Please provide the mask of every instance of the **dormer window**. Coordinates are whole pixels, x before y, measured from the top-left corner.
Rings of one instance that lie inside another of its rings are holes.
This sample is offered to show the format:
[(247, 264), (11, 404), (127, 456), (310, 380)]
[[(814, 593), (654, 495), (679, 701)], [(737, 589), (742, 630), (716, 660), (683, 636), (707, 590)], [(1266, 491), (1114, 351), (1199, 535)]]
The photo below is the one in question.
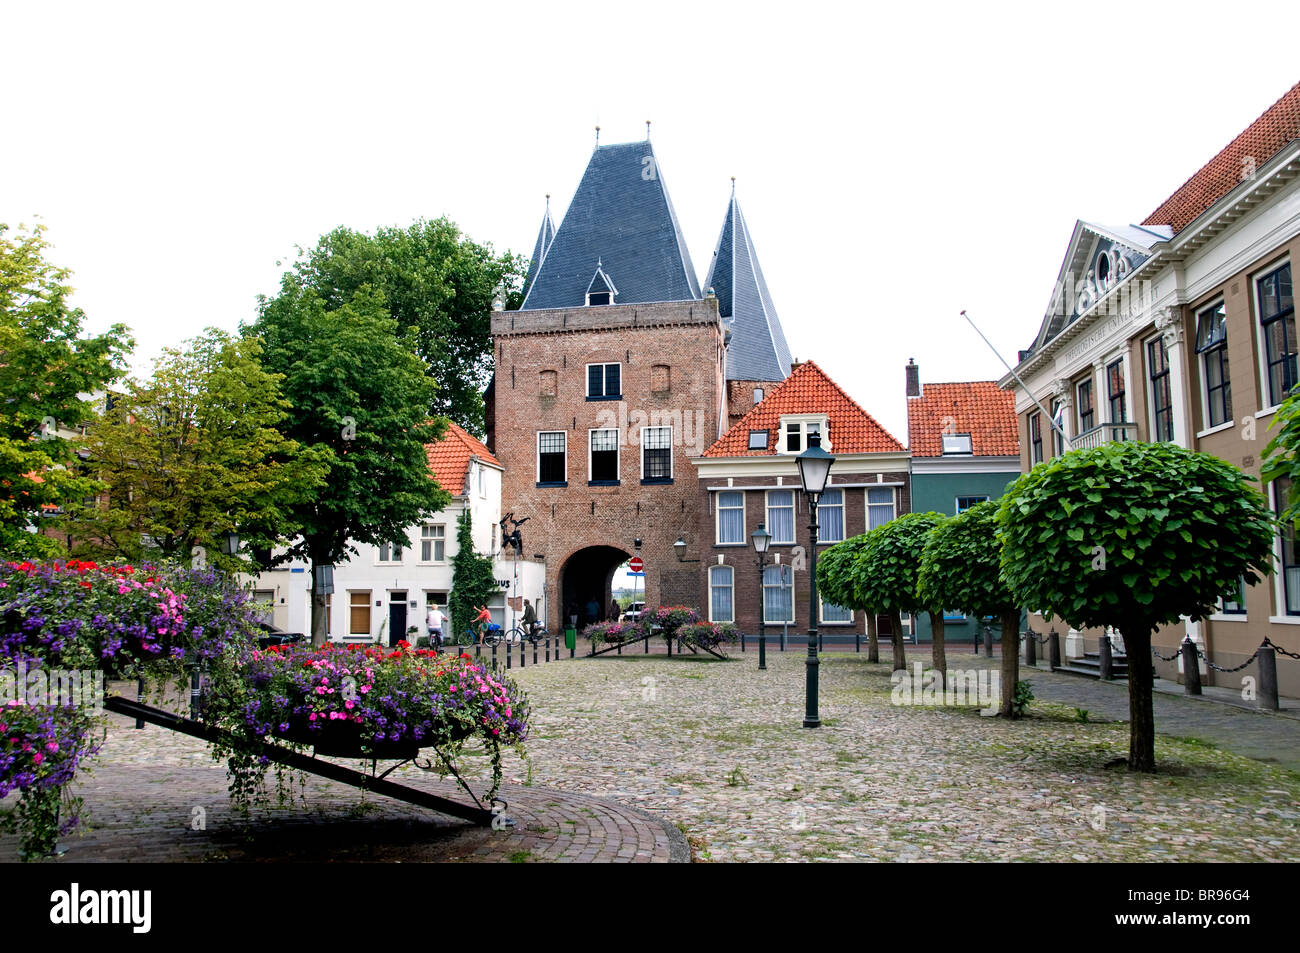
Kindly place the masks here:
[(618, 292), (612, 280), (605, 274), (601, 263), (598, 258), (597, 268), (589, 284), (586, 295), (586, 302), (588, 306), (610, 305), (614, 303), (614, 298)]
[(828, 430), (828, 422), (825, 415), (799, 415), (781, 417), (780, 446), (782, 451), (791, 454), (799, 454), (808, 448), (808, 437), (816, 433), (821, 439), (821, 447), (829, 452), (831, 448)]
[(972, 454), (971, 434), (942, 434), (943, 455)]
[(748, 444), (747, 449), (752, 450), (767, 450), (768, 446), (769, 434), (767, 430), (750, 430), (748, 436)]

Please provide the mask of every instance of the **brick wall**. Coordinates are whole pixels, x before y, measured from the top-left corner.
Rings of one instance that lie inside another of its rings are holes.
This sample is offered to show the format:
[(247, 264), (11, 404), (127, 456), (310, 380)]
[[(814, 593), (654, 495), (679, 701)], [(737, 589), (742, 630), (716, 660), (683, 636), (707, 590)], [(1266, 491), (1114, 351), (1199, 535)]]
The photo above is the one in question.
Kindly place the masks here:
[[(541, 554), (546, 563), (547, 625), (561, 626), (563, 568), (573, 555), (590, 547), (611, 547), (609, 561), (632, 555), (635, 537), (644, 540), (640, 554), (646, 563), (645, 598), (649, 606), (681, 593), (681, 581), (663, 575), (682, 572), (672, 546), (680, 534), (694, 535), (700, 499), (695, 471), (688, 461), (717, 439), (722, 396), (722, 332), (714, 300), (542, 311), (500, 312), (493, 315), (496, 367), (493, 408), (495, 453), (504, 467), (502, 511), (531, 519), (522, 529), (526, 555)], [(644, 426), (671, 426), (671, 483), (643, 483), (640, 432)], [(598, 428), (618, 429), (617, 484), (589, 486), (589, 431)], [(567, 435), (566, 486), (538, 486), (538, 432), (559, 431)], [(620, 399), (588, 400), (588, 364), (619, 364)], [(585, 571), (593, 580), (605, 573), (593, 565)], [(554, 381), (554, 396), (543, 395), (543, 371), (548, 393)]]

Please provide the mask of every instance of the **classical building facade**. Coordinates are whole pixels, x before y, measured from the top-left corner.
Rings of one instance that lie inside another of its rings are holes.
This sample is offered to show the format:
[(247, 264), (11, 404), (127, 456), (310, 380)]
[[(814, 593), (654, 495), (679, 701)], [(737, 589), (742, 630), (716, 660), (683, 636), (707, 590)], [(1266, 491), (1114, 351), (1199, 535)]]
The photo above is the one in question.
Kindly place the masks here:
[[(1139, 224), (1109, 227), (1080, 221), (1075, 226), (1049, 308), (1031, 348), (1021, 353), (1016, 371), (1026, 388), (1009, 375), (999, 383), (1015, 392), (1023, 471), (1070, 448), (1092, 447), (1105, 440), (1161, 440), (1220, 456), (1258, 479), (1272, 414), (1297, 380), (1297, 346), (1292, 269), (1300, 259), (1300, 88), (1297, 84)], [(1294, 653), (1300, 646), (1300, 562), (1292, 529), (1275, 541), (1276, 575), (1223, 597), (1214, 616), (1161, 629), (1153, 639), (1160, 653), (1167, 656), (1187, 634), (1220, 666), (1233, 667), (1248, 658), (1266, 637)], [(1300, 663), (1278, 656), (1279, 681), (1283, 694), (1300, 695)], [(1095, 651), (1100, 633), (1070, 631), (1066, 647), (1068, 656)], [(1254, 668), (1238, 674), (1202, 673), (1209, 682), (1236, 687)], [(1155, 662), (1163, 677), (1180, 677), (1181, 662)], [(1274, 508), (1285, 498), (1286, 487), (1275, 484), (1264, 489)], [(1059, 421), (1064, 439), (1050, 425)]]
[(698, 573), (677, 561), (673, 545), (680, 536), (695, 538), (703, 513), (692, 460), (726, 431), (732, 396), (747, 408), (790, 372), (790, 356), (733, 189), (704, 287), (700, 286), (672, 206), (657, 157), (648, 141), (597, 146), (561, 224), (556, 228), (547, 209), (539, 233), (520, 310), (494, 313), (495, 375), (488, 396), (488, 444), (504, 468), (503, 507), (526, 519), (524, 554), (545, 576), (545, 621), (554, 628), (576, 615), (581, 625), (605, 615), (616, 569), (636, 554), (644, 560), (647, 604), (698, 603)]

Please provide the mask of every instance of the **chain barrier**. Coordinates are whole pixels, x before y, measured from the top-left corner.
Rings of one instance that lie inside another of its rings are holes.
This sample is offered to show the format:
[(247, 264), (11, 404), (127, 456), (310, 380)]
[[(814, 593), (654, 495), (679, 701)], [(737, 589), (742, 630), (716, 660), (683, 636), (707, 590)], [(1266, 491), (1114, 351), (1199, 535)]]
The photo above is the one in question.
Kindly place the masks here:
[[(1212, 670), (1223, 673), (1234, 673), (1245, 668), (1258, 658), (1259, 648), (1245, 661), (1239, 665), (1231, 668), (1223, 667), (1213, 662), (1203, 651), (1200, 646), (1193, 642), (1192, 644), (1198, 657)], [(1160, 654), (1152, 647), (1152, 654), (1160, 660), (1168, 662), (1176, 660), (1181, 654), (1181, 648), (1172, 655), (1167, 657)], [(1272, 645), (1275, 651), (1283, 651), (1266, 638), (1263, 644)]]
[(1152, 646), (1152, 653), (1157, 659), (1168, 662), (1178, 659), (1181, 654), (1181, 649), (1177, 650), (1174, 654), (1167, 657), (1162, 655)]
[(1280, 647), (1269, 638), (1266, 637), (1263, 644), (1272, 647), (1275, 652), (1294, 659), (1300, 659), (1300, 653), (1293, 653)]

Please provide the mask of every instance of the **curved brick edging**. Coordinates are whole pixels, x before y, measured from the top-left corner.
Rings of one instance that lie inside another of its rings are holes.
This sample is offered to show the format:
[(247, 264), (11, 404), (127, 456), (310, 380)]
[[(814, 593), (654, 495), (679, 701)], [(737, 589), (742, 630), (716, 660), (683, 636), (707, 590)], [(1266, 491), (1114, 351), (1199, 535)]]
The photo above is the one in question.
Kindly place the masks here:
[[(256, 809), (248, 824), (239, 818), (229, 802), (225, 766), (212, 761), (203, 742), (151, 726), (137, 733), (126, 720), (113, 715), (107, 743), (89, 773), (79, 777), (74, 792), (85, 798), (87, 829), (60, 840), (67, 852), (53, 862), (342, 861), (377, 862), (689, 862), (689, 849), (683, 833), (663, 817), (607, 799), (509, 783), (501, 789), (515, 826), (505, 830), (483, 828), (390, 798), (369, 793), (361, 806), (359, 791), (309, 775), (305, 783), (306, 804), (297, 797), (289, 807)], [(453, 782), (407, 766), (389, 777), (399, 783), (463, 800)], [(17, 837), (0, 835), (0, 863), (17, 861)]]

